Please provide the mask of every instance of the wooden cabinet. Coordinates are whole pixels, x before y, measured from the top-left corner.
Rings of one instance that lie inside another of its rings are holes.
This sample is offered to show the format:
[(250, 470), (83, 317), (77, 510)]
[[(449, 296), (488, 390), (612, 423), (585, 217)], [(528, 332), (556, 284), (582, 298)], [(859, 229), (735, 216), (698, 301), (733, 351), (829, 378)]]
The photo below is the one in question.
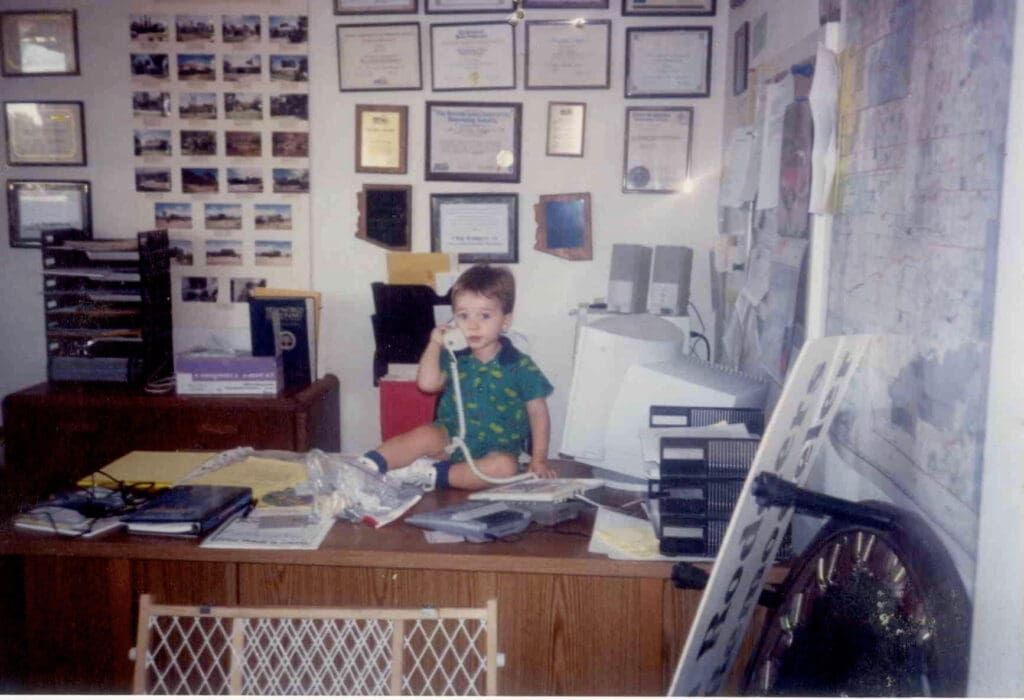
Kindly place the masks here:
[(277, 397), (148, 395), (126, 385), (42, 383), (9, 395), (3, 400), (3, 421), (6, 438), (6, 464), (1, 473), (11, 501), (24, 503), (63, 487), (132, 450), (223, 450), (240, 446), (301, 451), (317, 448), (327, 451), (340, 451), (340, 411), (338, 378), (329, 374), (302, 390), (287, 390)]

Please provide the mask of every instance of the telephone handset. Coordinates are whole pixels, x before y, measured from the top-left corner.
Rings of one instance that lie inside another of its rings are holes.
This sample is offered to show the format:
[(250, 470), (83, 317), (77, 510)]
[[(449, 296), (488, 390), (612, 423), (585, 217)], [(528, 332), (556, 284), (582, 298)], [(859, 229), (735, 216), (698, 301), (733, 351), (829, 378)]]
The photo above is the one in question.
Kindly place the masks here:
[(456, 352), (468, 348), (468, 343), (463, 333), (458, 328), (453, 326), (445, 330), (443, 336), (443, 342), (445, 347), (452, 352)]

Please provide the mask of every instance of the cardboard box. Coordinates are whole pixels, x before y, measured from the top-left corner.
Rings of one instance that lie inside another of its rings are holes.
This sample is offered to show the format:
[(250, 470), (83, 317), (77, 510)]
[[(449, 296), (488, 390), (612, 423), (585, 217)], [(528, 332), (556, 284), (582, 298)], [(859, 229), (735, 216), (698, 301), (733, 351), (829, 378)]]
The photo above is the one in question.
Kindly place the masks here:
[(227, 354), (223, 353), (194, 352), (178, 354), (175, 359), (177, 394), (210, 395), (239, 394), (276, 396), (283, 387), (283, 366), (281, 356), (254, 356), (248, 353)]

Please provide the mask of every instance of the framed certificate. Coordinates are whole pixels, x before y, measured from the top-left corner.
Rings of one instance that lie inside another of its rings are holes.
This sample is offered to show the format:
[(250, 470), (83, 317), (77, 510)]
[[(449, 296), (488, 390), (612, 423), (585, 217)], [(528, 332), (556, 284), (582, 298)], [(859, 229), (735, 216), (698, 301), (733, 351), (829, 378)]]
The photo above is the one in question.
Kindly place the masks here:
[(584, 153), (584, 137), (586, 104), (579, 102), (548, 102), (548, 109), (546, 151), (547, 156), (559, 156), (582, 157)]
[(520, 182), (521, 121), (522, 103), (428, 102), (426, 104), (426, 164), (425, 180)]
[(609, 6), (609, 0), (522, 0), (522, 7), (526, 9), (607, 9)]
[(568, 260), (592, 260), (592, 241), (590, 199), (589, 193), (575, 193), (573, 194), (542, 195), (534, 208), (537, 226), (535, 249)]
[(515, 38), (514, 27), (506, 21), (450, 24), (434, 24), (430, 26), (431, 42), (431, 68), (432, 86), (435, 91), (456, 90), (511, 89), (516, 88), (515, 53)]
[(43, 230), (51, 229), (70, 228), (81, 230), (91, 239), (92, 233), (91, 224), (90, 183), (85, 181), (42, 180), (7, 180), (7, 192), (9, 223), (9, 238), (11, 247), (40, 247)]
[(425, 10), (427, 14), (442, 13), (476, 13), (499, 12), (512, 12), (515, 8), (515, 0), (425, 0)]
[(626, 126), (623, 183), (623, 193), (665, 193), (681, 191), (688, 177), (692, 137), (693, 107), (636, 107), (626, 109)]
[(714, 16), (716, 12), (716, 0), (623, 0), (622, 15), (674, 15), (697, 16)]
[(7, 146), (7, 165), (86, 165), (84, 119), (83, 102), (38, 101), (33, 102), (4, 102), (4, 115)]
[(418, 10), (418, 0), (334, 0), (334, 15), (385, 14), (416, 14)]
[(339, 25), (337, 31), (339, 78), (340, 91), (418, 90), (422, 88), (420, 26), (418, 22), (406, 23)]
[(407, 172), (407, 107), (395, 105), (356, 105), (356, 172), (403, 174)]
[(21, 11), (0, 13), (0, 45), (2, 49), (2, 74), (9, 77), (32, 76), (80, 75), (77, 38), (77, 16), (74, 10), (64, 11), (54, 10), (50, 11)]
[(626, 36), (625, 97), (663, 97), (667, 98), (690, 97), (709, 97), (710, 89), (712, 29), (708, 27), (636, 27), (628, 28)]
[(458, 254), (458, 263), (518, 263), (518, 195), (499, 193), (475, 194), (431, 194), (431, 252)]
[(609, 87), (610, 75), (610, 60), (611, 22), (607, 20), (576, 20), (526, 21), (526, 75), (525, 86), (529, 89), (605, 89)]

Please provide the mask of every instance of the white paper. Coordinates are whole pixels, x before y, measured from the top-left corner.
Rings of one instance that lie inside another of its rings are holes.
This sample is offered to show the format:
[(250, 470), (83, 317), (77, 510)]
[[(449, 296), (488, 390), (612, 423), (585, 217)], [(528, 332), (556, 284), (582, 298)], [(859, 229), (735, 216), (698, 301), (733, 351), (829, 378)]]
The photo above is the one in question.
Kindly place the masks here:
[(508, 251), (509, 243), (508, 218), (508, 207), (502, 203), (489, 204), (485, 203), (476, 204), (472, 203), (460, 204), (450, 203), (442, 206), (440, 214), (441, 247), (445, 252), (456, 253), (500, 254)]
[(739, 207), (752, 200), (756, 192), (757, 178), (756, 178), (759, 155), (757, 149), (758, 143), (756, 130), (750, 126), (734, 128), (727, 151), (720, 192), (719, 206), (728, 207)]
[(607, 87), (609, 79), (609, 44), (610, 22), (559, 23), (549, 24), (528, 24), (528, 37), (526, 86), (532, 88), (543, 88), (547, 87), (600, 88)]
[(382, 24), (377, 25), (339, 25), (338, 30), (338, 63), (339, 64), (341, 90), (378, 90), (420, 88), (420, 60), (419, 24)]
[(783, 129), (783, 123), (786, 107), (794, 100), (794, 82), (792, 74), (787, 73), (785, 77), (777, 82), (766, 85), (766, 96), (765, 109), (762, 126), (762, 146), (757, 190), (758, 194), (757, 210), (770, 209), (778, 207)]
[(822, 214), (827, 213), (828, 202), (837, 163), (837, 145), (836, 118), (838, 105), (839, 72), (837, 56), (823, 45), (819, 43), (817, 51), (814, 76), (808, 97), (813, 120), (812, 177), (809, 210), (811, 214)]
[(629, 68), (626, 90), (627, 95), (648, 94), (678, 94), (703, 93), (707, 91), (707, 76), (708, 44), (711, 32), (673, 31), (642, 31), (634, 33), (630, 36), (628, 49)]

